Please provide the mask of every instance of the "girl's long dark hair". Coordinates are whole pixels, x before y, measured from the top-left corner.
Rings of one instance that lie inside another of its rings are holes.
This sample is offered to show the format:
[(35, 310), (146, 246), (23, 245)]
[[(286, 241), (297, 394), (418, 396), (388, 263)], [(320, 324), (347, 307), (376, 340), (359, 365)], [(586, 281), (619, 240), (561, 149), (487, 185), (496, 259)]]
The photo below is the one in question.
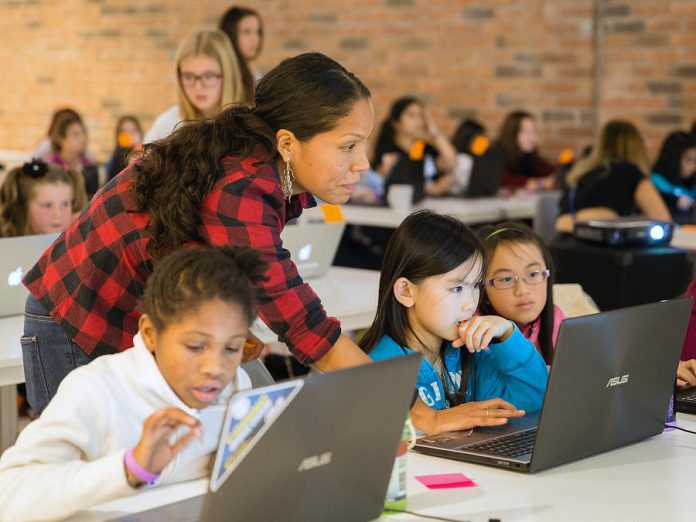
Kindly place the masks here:
[(329, 131), (337, 125), (339, 120), (348, 114), (357, 100), (369, 98), (370, 92), (359, 79), (333, 60), (319, 53), (306, 53), (283, 61), (266, 75), (257, 85), (254, 109), (243, 106), (229, 106), (214, 118), (191, 122), (179, 127), (169, 137), (145, 146), (142, 159), (134, 165), (133, 190), (140, 211), (149, 213), (148, 231), (151, 238), (147, 248), (156, 259), (174, 250), (187, 241), (196, 238), (202, 201), (223, 174), (221, 159), (228, 155), (247, 156), (259, 148), (273, 159), (277, 154), (275, 132), (280, 129), (286, 129), (294, 133), (298, 140), (305, 141), (320, 133)]
[(376, 142), (374, 155), (371, 163), (373, 169), (377, 169), (381, 163), (382, 155), (387, 152), (393, 151), (396, 146), (395, 141), (395, 134), (394, 123), (398, 122), (402, 114), (410, 105), (414, 104), (423, 105), (422, 101), (416, 97), (409, 96), (398, 99), (394, 101), (387, 116), (381, 125)]
[(521, 110), (517, 110), (508, 114), (502, 123), (497, 141), (505, 149), (505, 167), (508, 171), (521, 174), (536, 176), (538, 154), (537, 150), (527, 153), (523, 153), (519, 147), (517, 140), (524, 118), (534, 120), (535, 118), (531, 113)]
[[(499, 245), (511, 245), (517, 243), (533, 244), (539, 248), (544, 262), (550, 271), (547, 287), (546, 304), (540, 315), (539, 343), (542, 355), (547, 364), (551, 363), (554, 351), (553, 340), (554, 312), (553, 292), (554, 274), (554, 265), (551, 253), (544, 241), (531, 229), (522, 223), (514, 222), (506, 222), (493, 226), (483, 226), (478, 232), (486, 248), (487, 262), (492, 258)], [(480, 312), (484, 315), (501, 315), (492, 306), (487, 295), (487, 288), (482, 294)]]
[(246, 60), (239, 49), (238, 40), (239, 23), (241, 19), (247, 16), (253, 16), (258, 19), (260, 30), (260, 38), (259, 47), (257, 50), (257, 55), (262, 51), (264, 33), (262, 20), (259, 14), (256, 10), (247, 7), (237, 6), (233, 6), (226, 11), (220, 21), (219, 28), (222, 31), (229, 37), (238, 62), (239, 68), (242, 78), (242, 82), (247, 93), (254, 93), (254, 77)]
[(686, 180), (681, 177), (681, 158), (685, 151), (692, 148), (696, 148), (696, 135), (681, 131), (677, 131), (671, 133), (665, 138), (656, 161), (651, 172), (657, 173), (663, 176), (668, 180), (678, 185), (692, 185), (694, 180)]
[[(416, 285), (428, 277), (447, 273), (468, 260), (484, 259), (484, 248), (481, 242), (471, 230), (460, 221), (450, 216), (440, 215), (428, 210), (422, 210), (409, 215), (395, 231), (389, 241), (385, 253), (380, 278), (376, 318), (359, 344), (367, 354), (377, 345), (384, 335), (388, 335), (401, 347), (407, 346), (406, 333), (413, 332), (408, 321), (407, 309), (396, 300), (393, 289), (396, 280), (403, 276)], [(483, 272), (477, 278), (482, 281)]]

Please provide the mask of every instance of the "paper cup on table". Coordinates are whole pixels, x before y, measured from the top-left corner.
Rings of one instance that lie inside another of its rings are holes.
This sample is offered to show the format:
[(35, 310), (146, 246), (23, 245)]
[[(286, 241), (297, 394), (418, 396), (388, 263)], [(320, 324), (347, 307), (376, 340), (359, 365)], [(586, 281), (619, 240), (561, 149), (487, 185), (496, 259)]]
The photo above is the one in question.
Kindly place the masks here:
[(410, 210), (412, 207), (412, 202), (414, 189), (412, 185), (404, 184), (392, 184), (389, 188), (387, 196), (387, 201), (390, 207), (396, 210)]

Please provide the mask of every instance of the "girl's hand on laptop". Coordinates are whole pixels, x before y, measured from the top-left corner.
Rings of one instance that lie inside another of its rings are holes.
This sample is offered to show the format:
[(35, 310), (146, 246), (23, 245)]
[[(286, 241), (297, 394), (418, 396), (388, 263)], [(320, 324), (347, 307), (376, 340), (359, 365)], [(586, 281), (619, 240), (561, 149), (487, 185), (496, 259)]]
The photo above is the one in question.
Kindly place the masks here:
[(692, 386), (696, 386), (696, 359), (692, 359), (687, 361), (680, 361), (678, 366), (677, 373), (677, 386), (681, 387)]
[(475, 316), (470, 319), (459, 324), (458, 329), (459, 338), (452, 341), (452, 346), (456, 348), (466, 346), (469, 352), (474, 353), (479, 351), (488, 347), (493, 338), (497, 338), (501, 341), (507, 340), (514, 330), (513, 324), (508, 320), (498, 316)]
[(499, 398), (489, 400), (470, 402), (442, 410), (435, 410), (427, 406), (418, 399), (411, 410), (412, 418), (415, 426), (429, 435), (436, 435), (447, 432), (472, 429), (476, 427), (487, 426), (497, 426), (506, 424), (509, 418), (523, 417), (526, 411), (516, 409), (513, 405)]
[[(140, 440), (133, 450), (133, 456), (138, 464), (148, 472), (159, 474), (194, 437), (198, 438), (202, 436), (203, 430), (199, 420), (177, 408), (166, 408), (158, 411), (148, 417), (143, 424), (143, 429)], [(170, 439), (181, 426), (187, 426), (189, 431), (177, 439), (174, 443), (170, 445)]]

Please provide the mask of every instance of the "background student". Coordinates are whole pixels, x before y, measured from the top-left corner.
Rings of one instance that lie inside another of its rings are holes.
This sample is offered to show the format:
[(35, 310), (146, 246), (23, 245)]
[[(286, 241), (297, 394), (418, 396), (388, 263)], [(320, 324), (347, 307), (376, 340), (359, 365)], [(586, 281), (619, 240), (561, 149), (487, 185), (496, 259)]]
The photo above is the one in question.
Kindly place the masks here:
[(67, 229), (75, 214), (85, 206), (87, 200), (85, 192), (83, 179), (72, 170), (64, 170), (57, 166), (48, 164), (40, 160), (34, 160), (9, 171), (0, 186), (0, 237), (9, 237), (38, 234), (59, 233)]
[(144, 138), (145, 144), (167, 137), (180, 122), (215, 117), (223, 107), (233, 103), (247, 103), (253, 100), (253, 91), (248, 91), (243, 83), (238, 62), (228, 37), (222, 31), (193, 31), (180, 44), (175, 57), (175, 69), (178, 104), (170, 108), (158, 116)]
[(91, 155), (87, 153), (88, 143), (86, 129), (81, 118), (72, 111), (62, 111), (54, 120), (50, 136), (51, 146), (51, 154), (47, 157), (47, 162), (58, 166), (66, 170), (71, 170), (79, 174), (84, 180), (84, 185), (88, 198), (91, 198), (100, 186), (99, 166), (91, 159)]
[(423, 185), (415, 191), (431, 195), (443, 195), (448, 193), (454, 180), (450, 172), (456, 166), (457, 152), (445, 135), (440, 132), (432, 116), (422, 101), (414, 97), (402, 97), (393, 103), (387, 117), (382, 124), (377, 139), (372, 167), (385, 178), (385, 197), (388, 190), (391, 175), (395, 172), (395, 166), (410, 163), (414, 174), (413, 180), (399, 180), (394, 183), (410, 183)]
[(381, 360), (419, 351), (424, 356), (417, 382), (418, 398), (411, 411), (416, 427), (429, 434), (507, 423), (507, 418), (523, 416), (525, 410), (541, 409), (548, 373), (545, 362), (531, 343), (525, 339), (513, 322), (498, 316), (475, 316), (483, 277), (485, 256), (483, 246), (470, 229), (454, 218), (422, 210), (408, 216), (395, 231), (388, 245), (380, 278), (377, 317), (359, 344), (373, 359)]
[(528, 227), (520, 223), (508, 222), (493, 226), (482, 227), (479, 231), (479, 236), (485, 245), (488, 262), (486, 267), (485, 284), (479, 312), (484, 315), (498, 315), (514, 322), (525, 337), (531, 341), (547, 363), (551, 364), (560, 324), (565, 317), (561, 309), (553, 303), (553, 264), (550, 251), (542, 239)]
[(567, 175), (566, 182), (568, 186), (561, 199), (561, 215), (556, 221), (556, 230), (563, 232), (572, 232), (575, 221), (591, 219), (611, 219), (621, 216), (640, 214), (648, 218), (665, 221), (671, 221), (670, 213), (649, 177), (649, 169), (644, 142), (636, 127), (629, 122), (620, 120), (611, 120), (604, 125), (598, 135), (589, 155), (576, 163)]
[(115, 146), (111, 157), (105, 166), (107, 173), (107, 181), (112, 179), (127, 166), (128, 155), (134, 150), (141, 148), (143, 141), (143, 134), (141, 125), (138, 119), (132, 115), (123, 115), (118, 119), (115, 131)]
[(501, 186), (519, 188), (524, 187), (534, 189), (543, 188), (548, 189), (554, 186), (554, 168), (547, 160), (540, 155), (538, 150), (539, 140), (536, 118), (531, 113), (524, 111), (515, 111), (508, 114), (501, 125), (499, 135), (494, 144), (495, 150), (504, 155), (504, 165)]
[[(130, 348), (140, 314), (136, 303), (154, 266), (166, 254), (192, 244), (241, 245), (256, 247), (270, 266), (266, 279), (258, 284), (259, 314), (304, 365), (314, 364), (324, 372), (370, 361), (353, 341), (341, 333), (340, 323), (327, 315), (313, 289), (300, 278), (288, 252), (282, 248), (281, 233), (287, 222), (315, 204), (315, 197), (332, 204), (345, 203), (368, 165), (366, 144), (375, 120), (369, 91), (359, 79), (335, 61), (318, 53), (306, 53), (283, 61), (260, 81), (253, 110), (245, 106), (230, 107), (214, 118), (190, 122), (163, 140), (144, 146), (143, 157), (121, 173), (92, 199), (78, 218), (29, 271), (24, 281), (30, 292), (26, 306), (25, 331), (33, 331), (40, 324), (40, 354), (30, 344), (22, 348), (30, 405), (39, 413), (68, 372), (98, 356)], [(251, 336), (255, 346), (249, 357), (257, 356), (264, 344)]]
[(220, 21), (219, 30), (223, 31), (229, 38), (239, 66), (244, 87), (252, 94), (256, 83), (262, 75), (256, 70), (252, 69), (251, 62), (255, 61), (262, 51), (264, 39), (264, 29), (262, 19), (256, 10), (241, 6), (233, 6), (226, 11)]
[(662, 145), (657, 159), (653, 167), (651, 178), (653, 183), (664, 200), (674, 220), (679, 223), (693, 222), (692, 210), (696, 199), (696, 135), (680, 131), (669, 133)]
[(148, 482), (161, 485), (208, 476), (210, 457), (217, 447), (227, 400), (234, 391), (250, 387), (248, 375), (238, 370), (248, 329), (255, 316), (254, 287), (266, 269), (259, 252), (247, 247), (214, 249), (206, 247), (179, 250), (162, 261), (149, 280), (141, 304), (143, 311), (131, 350), (100, 358), (70, 374), (62, 383), (54, 399), (41, 415), (21, 432), (15, 446), (5, 451), (0, 460), (0, 521), (62, 519), (80, 510), (133, 493)]

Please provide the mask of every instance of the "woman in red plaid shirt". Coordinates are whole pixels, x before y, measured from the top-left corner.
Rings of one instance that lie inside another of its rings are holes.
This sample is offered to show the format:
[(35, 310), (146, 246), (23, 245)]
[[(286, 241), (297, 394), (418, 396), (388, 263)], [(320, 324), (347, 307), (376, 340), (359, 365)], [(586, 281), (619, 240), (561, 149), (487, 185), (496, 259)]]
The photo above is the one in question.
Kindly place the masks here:
[(31, 294), (27, 301), (24, 335), (21, 339), (29, 402), (39, 414), (68, 372), (100, 355), (124, 350), (132, 346), (139, 318), (138, 302), (147, 280), (160, 258), (173, 250), (195, 244), (224, 245), (246, 245), (259, 249), (270, 268), (257, 290), (259, 315), (302, 363), (330, 370), (370, 361), (355, 343), (341, 334), (339, 321), (327, 316), (316, 294), (299, 276), (288, 252), (282, 246), (280, 234), (287, 221), (298, 216), (304, 209), (315, 205), (314, 196), (333, 204), (345, 203), (367, 167), (367, 139), (373, 128), (374, 112), (366, 86), (338, 63), (319, 53), (307, 53), (284, 61), (258, 82), (254, 109), (232, 106), (210, 120), (188, 122), (167, 138), (144, 147), (143, 157), (106, 184), (64, 234), (54, 243), (24, 279)]

